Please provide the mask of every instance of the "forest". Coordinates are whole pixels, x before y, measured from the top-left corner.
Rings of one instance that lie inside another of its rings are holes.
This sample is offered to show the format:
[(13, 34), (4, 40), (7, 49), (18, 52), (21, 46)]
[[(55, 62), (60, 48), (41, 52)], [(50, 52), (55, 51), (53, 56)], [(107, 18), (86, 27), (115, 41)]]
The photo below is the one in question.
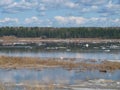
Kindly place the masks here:
[(111, 38), (120, 39), (120, 27), (77, 27), (63, 28), (43, 27), (0, 27), (0, 37), (5, 36), (9, 36), (24, 37), (24, 38), (27, 37), (33, 37), (48, 38)]

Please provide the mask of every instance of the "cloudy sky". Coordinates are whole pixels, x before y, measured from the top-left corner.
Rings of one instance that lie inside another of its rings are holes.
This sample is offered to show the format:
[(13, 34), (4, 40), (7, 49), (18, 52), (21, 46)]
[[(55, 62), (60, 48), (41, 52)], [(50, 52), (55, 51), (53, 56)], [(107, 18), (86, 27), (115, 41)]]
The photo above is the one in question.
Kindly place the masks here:
[(30, 26), (49, 27), (79, 27), (83, 26), (88, 27), (86, 26), (96, 27), (94, 26), (101, 27), (120, 26), (120, 0), (0, 0), (0, 26)]

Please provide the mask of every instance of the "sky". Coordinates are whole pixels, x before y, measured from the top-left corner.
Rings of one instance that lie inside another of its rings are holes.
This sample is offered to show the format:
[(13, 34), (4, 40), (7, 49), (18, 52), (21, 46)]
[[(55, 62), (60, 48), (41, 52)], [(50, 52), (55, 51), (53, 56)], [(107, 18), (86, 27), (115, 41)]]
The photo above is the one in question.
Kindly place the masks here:
[(36, 27), (36, 26), (41, 27), (120, 27), (120, 0), (0, 0), (0, 27), (7, 26), (15, 26)]

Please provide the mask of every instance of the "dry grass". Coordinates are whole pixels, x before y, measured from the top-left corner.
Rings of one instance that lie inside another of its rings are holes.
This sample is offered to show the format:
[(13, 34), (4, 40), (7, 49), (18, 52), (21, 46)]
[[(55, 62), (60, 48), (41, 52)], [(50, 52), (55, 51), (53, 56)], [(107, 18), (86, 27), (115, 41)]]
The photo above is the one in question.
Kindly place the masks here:
[(15, 68), (13, 69), (18, 68), (26, 68), (24, 67), (29, 68), (35, 68), (50, 67), (57, 67), (61, 66), (59, 67), (70, 68), (74, 68), (79, 66), (80, 65), (74, 62), (75, 61), (68, 60), (64, 61), (66, 60), (57, 59), (51, 58), (53, 59), (42, 59), (38, 58), (24, 57), (12, 57), (4, 56), (0, 56), (0, 68)]
[(116, 70), (120, 70), (120, 62), (114, 62), (108, 61), (104, 61), (98, 64), (99, 63), (95, 63), (79, 62), (75, 62), (75, 60), (65, 60), (50, 58), (52, 59), (48, 58), (50, 59), (33, 58), (29, 57), (12, 57), (4, 56), (0, 56), (0, 68), (14, 69), (21, 68), (25, 68), (40, 69), (50, 67), (62, 67), (69, 70), (75, 69), (78, 68), (76, 69), (89, 70), (96, 70), (96, 69), (100, 71), (101, 72), (107, 72), (109, 69), (109, 71)]
[(0, 83), (0, 90), (6, 90), (4, 84)]
[(23, 85), (16, 85), (15, 83), (11, 83), (3, 84), (1, 82), (0, 86), (0, 90), (15, 90), (19, 88), (21, 88), (23, 90), (55, 90), (55, 86), (53, 84), (49, 84), (45, 85), (37, 83), (33, 83), (33, 85), (30, 84), (30, 82), (26, 82), (28, 83), (24, 83)]
[(18, 90), (19, 87), (19, 90), (21, 89), (22, 90), (54, 90), (58, 89), (63, 90), (65, 87), (65, 85), (58, 84), (58, 85), (53, 83), (52, 81), (49, 81), (49, 83), (34, 81), (25, 81), (18, 83), (10, 82), (4, 83), (0, 83), (0, 90)]
[(79, 43), (82, 42), (80, 43), (88, 42), (89, 43), (94, 42), (99, 43), (114, 42), (119, 42), (120, 40), (120, 39), (107, 39), (93, 38), (78, 38), (64, 39), (49, 38), (45, 39), (37, 38), (20, 38), (12, 36), (2, 36), (4, 37), (0, 37), (0, 40), (3, 40), (2, 44), (3, 42), (3, 44), (10, 43), (12, 43), (10, 44), (18, 42), (21, 43), (19, 42), (24, 43), (34, 43), (47, 42), (51, 42), (56, 43), (60, 42), (69, 43), (67, 42), (75, 43)]
[(103, 61), (102, 63), (98, 65), (99, 69), (99, 71), (103, 71), (107, 72), (107, 70), (113, 71), (114, 70), (120, 70), (120, 62), (115, 62), (107, 61)]

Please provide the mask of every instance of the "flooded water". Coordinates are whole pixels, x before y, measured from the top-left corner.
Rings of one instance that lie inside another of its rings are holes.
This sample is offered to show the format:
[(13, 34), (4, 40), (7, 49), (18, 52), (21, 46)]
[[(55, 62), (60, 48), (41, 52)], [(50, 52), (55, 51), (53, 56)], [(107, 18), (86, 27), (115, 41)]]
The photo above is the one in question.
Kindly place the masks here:
[[(97, 45), (85, 44), (80, 44), (78, 45), (70, 45), (64, 46), (66, 45), (58, 46), (60, 45), (55, 46), (51, 45), (43, 46), (21, 46), (0, 46), (0, 55), (13, 56), (28, 57), (32, 57), (49, 58), (75, 58), (79, 60), (80, 59), (86, 59), (105, 60), (115, 60), (120, 61), (120, 44), (101, 44)], [(38, 70), (30, 69), (32, 70), (26, 69), (12, 70), (0, 69), (0, 81), (5, 82), (16, 82), (29, 81), (27, 80), (34, 81), (41, 81), (47, 83), (47, 82), (52, 81), (57, 84), (63, 83), (68, 84), (75, 84), (77, 80), (98, 79), (104, 79), (120, 81), (120, 70), (114, 71), (112, 72), (102, 73), (98, 71), (86, 71), (82, 72), (75, 70), (71, 70), (71, 71), (63, 69), (64, 68), (52, 68), (50, 69), (44, 69), (40, 71)]]
[(5, 82), (12, 82), (19, 83), (23, 81), (38, 81), (46, 83), (49, 83), (51, 81), (57, 84), (74, 84), (77, 82), (75, 81), (84, 80), (93, 79), (91, 80), (98, 79), (102, 79), (100, 78), (109, 80), (113, 79), (111, 80), (115, 80), (119, 81), (120, 79), (120, 71), (115, 71), (111, 73), (112, 72), (105, 73), (101, 73), (98, 71), (91, 71), (79, 72), (75, 70), (73, 70), (69, 71), (61, 68), (54, 68), (49, 69), (45, 69), (40, 71), (36, 70), (25, 69), (15, 70), (6, 70), (0, 69), (0, 81)]
[[(107, 60), (120, 60), (120, 44), (95, 44), (97, 45), (82, 44), (83, 45), (79, 44), (81, 45), (66, 45), (68, 46), (64, 45), (60, 46), (61, 45), (54, 45), (38, 46), (3, 46), (5, 47), (1, 46), (0, 47), (0, 55), (14, 56), (27, 57), (32, 57), (49, 58), (61, 58), (61, 57), (65, 58), (69, 58), (86, 59), (93, 59), (100, 60), (98, 59)], [(89, 45), (89, 47), (87, 46)]]

